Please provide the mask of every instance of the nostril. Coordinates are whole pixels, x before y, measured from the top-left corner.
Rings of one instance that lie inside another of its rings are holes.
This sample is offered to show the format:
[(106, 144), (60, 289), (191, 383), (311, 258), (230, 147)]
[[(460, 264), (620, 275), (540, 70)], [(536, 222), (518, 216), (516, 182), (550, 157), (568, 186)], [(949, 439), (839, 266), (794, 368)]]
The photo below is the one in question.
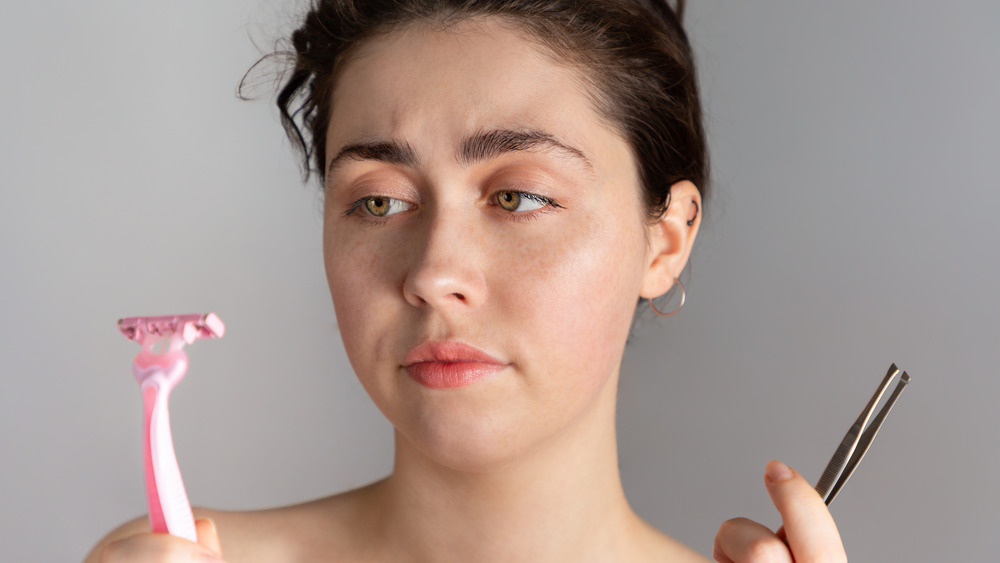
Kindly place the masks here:
[(402, 291), (407, 301), (415, 306), (445, 307), (452, 305), (467, 307), (475, 306), (481, 303), (486, 292), (485, 281), (481, 272), (473, 267), (466, 267), (460, 263), (447, 260), (437, 260), (414, 264), (410, 268), (402, 282)]

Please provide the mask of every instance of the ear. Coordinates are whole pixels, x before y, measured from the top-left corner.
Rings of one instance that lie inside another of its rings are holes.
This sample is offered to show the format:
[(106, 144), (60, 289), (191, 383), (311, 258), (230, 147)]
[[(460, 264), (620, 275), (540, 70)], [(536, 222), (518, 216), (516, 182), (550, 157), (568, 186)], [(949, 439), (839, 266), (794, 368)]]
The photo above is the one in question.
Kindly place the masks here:
[(665, 212), (656, 223), (649, 226), (647, 232), (650, 249), (650, 262), (641, 287), (640, 297), (650, 299), (661, 296), (668, 291), (685, 267), (702, 219), (702, 203), (700, 193), (692, 182), (685, 180), (671, 186), (669, 204)]

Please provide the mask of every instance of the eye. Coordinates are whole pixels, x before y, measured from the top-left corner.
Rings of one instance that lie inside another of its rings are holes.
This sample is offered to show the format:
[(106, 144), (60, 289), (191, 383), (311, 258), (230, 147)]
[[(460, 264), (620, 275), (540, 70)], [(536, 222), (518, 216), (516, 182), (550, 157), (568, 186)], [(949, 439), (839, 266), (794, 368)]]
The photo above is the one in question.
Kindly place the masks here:
[(344, 215), (350, 215), (359, 209), (363, 207), (368, 214), (375, 217), (386, 217), (410, 209), (411, 205), (401, 200), (384, 196), (369, 196), (360, 199), (353, 203)]
[(498, 205), (505, 210), (512, 212), (524, 212), (533, 211), (553, 204), (553, 202), (547, 198), (530, 193), (504, 190), (496, 193), (495, 197)]

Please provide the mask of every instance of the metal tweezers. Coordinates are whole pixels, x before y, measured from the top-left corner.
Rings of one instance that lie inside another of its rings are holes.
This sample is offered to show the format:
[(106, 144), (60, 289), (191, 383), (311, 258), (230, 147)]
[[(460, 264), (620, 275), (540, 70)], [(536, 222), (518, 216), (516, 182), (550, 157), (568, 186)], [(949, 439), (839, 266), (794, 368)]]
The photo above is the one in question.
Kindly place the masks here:
[(901, 372), (893, 363), (884, 378), (864, 410), (849, 430), (824, 471), (816, 487), (817, 491), (828, 506), (846, 483), (869, 448), (885, 419), (902, 390), (911, 378), (903, 371), (897, 385), (875, 418), (868, 424), (876, 407), (895, 376)]

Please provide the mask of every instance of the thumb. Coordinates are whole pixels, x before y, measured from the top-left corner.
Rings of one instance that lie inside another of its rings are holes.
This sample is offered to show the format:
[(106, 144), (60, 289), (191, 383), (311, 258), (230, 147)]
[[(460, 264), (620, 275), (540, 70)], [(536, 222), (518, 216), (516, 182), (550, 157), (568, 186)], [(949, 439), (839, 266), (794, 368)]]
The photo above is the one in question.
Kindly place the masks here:
[(197, 543), (214, 554), (220, 557), (222, 556), (221, 544), (219, 540), (217, 529), (213, 520), (209, 518), (203, 518), (195, 521), (196, 532), (197, 536)]
[(834, 521), (822, 499), (812, 486), (799, 474), (782, 463), (773, 460), (766, 465), (765, 483), (772, 500), (782, 517), (784, 526), (777, 532), (778, 537), (786, 541), (797, 561), (846, 561), (846, 556)]

